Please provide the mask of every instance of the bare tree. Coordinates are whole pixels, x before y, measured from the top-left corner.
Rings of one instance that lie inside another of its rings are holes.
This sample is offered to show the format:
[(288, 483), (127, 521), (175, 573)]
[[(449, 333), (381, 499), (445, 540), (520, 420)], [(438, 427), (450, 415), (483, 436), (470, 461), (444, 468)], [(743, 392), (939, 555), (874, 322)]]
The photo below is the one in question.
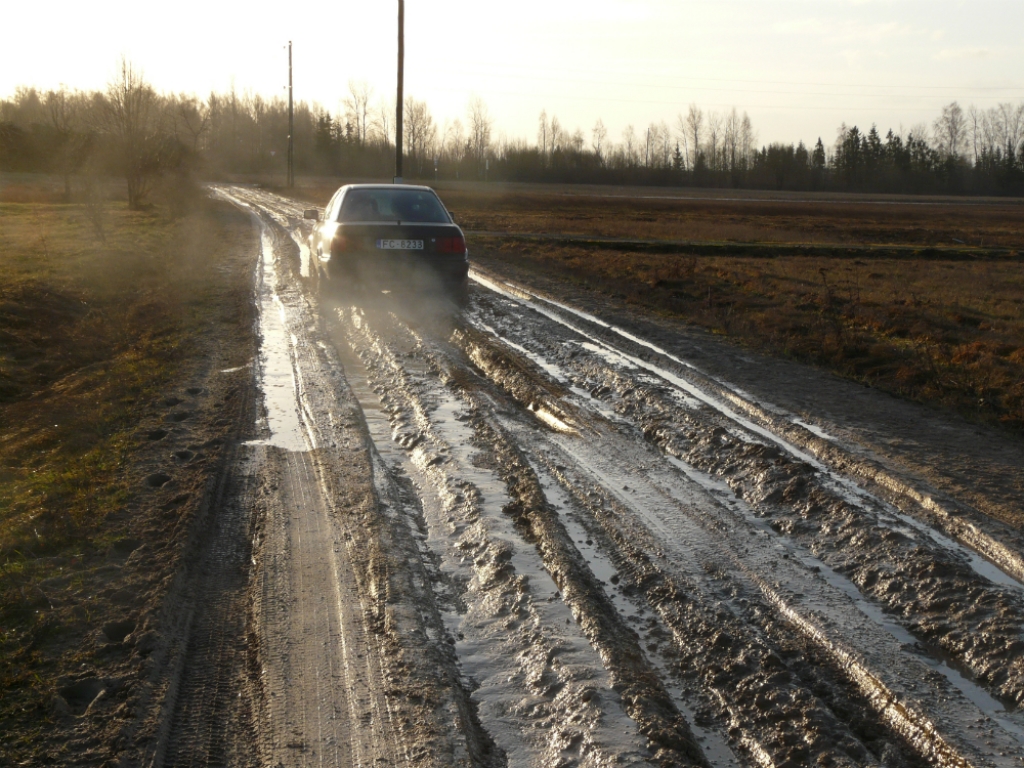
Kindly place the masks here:
[(671, 132), (668, 125), (662, 120), (658, 127), (658, 141), (657, 145), (658, 165), (663, 168), (667, 168), (671, 166), (671, 159), (673, 148), (673, 144)]
[(364, 81), (358, 81), (349, 80), (348, 85), (349, 92), (344, 101), (346, 119), (351, 125), (359, 144), (365, 144), (368, 138), (368, 131), (370, 127), (370, 103), (373, 92), (372, 87)]
[(261, 157), (264, 149), (263, 145), (266, 109), (267, 105), (263, 97), (247, 90), (242, 99), (243, 110), (252, 130), (249, 140), (250, 156), (257, 158)]
[(44, 95), (43, 103), (50, 119), (50, 124), (58, 133), (65, 134), (74, 131), (78, 126), (80, 113), (82, 105), (77, 93), (69, 93), (67, 87), (62, 85), (57, 91), (50, 90)]
[(1000, 129), (998, 125), (998, 111), (993, 108), (983, 113), (982, 118), (982, 148), (984, 152), (992, 153), (1000, 143)]
[(736, 171), (738, 167), (738, 161), (740, 153), (739, 145), (741, 121), (734, 106), (725, 119), (723, 149), (725, 153), (727, 166), (729, 171)]
[(242, 111), (239, 98), (236, 90), (234, 77), (230, 84), (230, 89), (223, 101), (222, 106), (227, 121), (228, 127), (227, 145), (229, 155), (235, 153), (240, 143), (239, 137), (241, 126), (241, 118)]
[(714, 112), (708, 113), (707, 146), (709, 158), (709, 167), (713, 170), (718, 170), (720, 167), (719, 146), (722, 138), (722, 128), (723, 120), (722, 116)]
[(911, 127), (907, 133), (907, 141), (909, 142), (911, 138), (919, 140), (927, 144), (930, 131), (926, 123), (921, 122), (913, 125)]
[(602, 120), (599, 117), (592, 131), (593, 140), (592, 147), (597, 158), (603, 162), (603, 157), (602, 152), (605, 140), (607, 139), (608, 132)]
[(58, 91), (48, 91), (43, 99), (50, 119), (50, 124), (58, 136), (58, 141), (52, 164), (64, 179), (65, 199), (70, 200), (71, 194), (70, 178), (81, 168), (87, 156), (90, 142), (88, 136), (83, 133), (83, 113), (86, 107), (86, 97), (77, 92), (69, 93), (66, 87), (62, 85)]
[(211, 126), (211, 112), (210, 105), (197, 99), (194, 95), (180, 94), (173, 108), (172, 117), (175, 135), (179, 140), (187, 136), (193, 154), (199, 151), (202, 137), (207, 134)]
[(546, 110), (542, 110), (539, 116), (538, 139), (541, 155), (546, 158), (548, 151), (548, 141), (549, 127)]
[(47, 119), (47, 111), (39, 92), (35, 87), (17, 86), (12, 100), (0, 102), (0, 116), (4, 121), (26, 126), (36, 123), (44, 123)]
[(405, 100), (404, 113), (404, 129), (407, 140), (410, 157), (417, 161), (421, 161), (436, 138), (436, 129), (433, 118), (425, 101), (418, 101), (409, 95)]
[(963, 152), (967, 133), (967, 119), (960, 105), (955, 101), (943, 107), (941, 115), (935, 121), (933, 125), (935, 146), (941, 154), (950, 159), (959, 158)]
[(676, 135), (677, 145), (682, 144), (683, 168), (691, 168), (691, 162), (688, 145), (689, 131), (686, 119), (682, 113), (677, 113), (675, 129)]
[[(691, 151), (688, 142), (688, 137), (686, 134), (682, 134), (680, 138), (682, 142), (682, 166), (680, 170), (684, 170), (688, 168), (692, 170), (695, 166), (696, 152), (693, 153), (693, 157), (691, 159)], [(676, 147), (679, 148), (679, 144), (677, 143)]]
[(470, 150), (477, 160), (483, 160), (486, 156), (491, 144), (491, 135), (493, 122), (485, 103), (479, 96), (473, 95), (470, 100), (468, 107), (469, 128), (470, 134), (469, 138)]
[(585, 142), (585, 138), (581, 129), (577, 128), (570, 138), (569, 141), (569, 145), (574, 153), (582, 153)]
[(967, 118), (967, 124), (973, 155), (974, 164), (977, 165), (980, 155), (980, 146), (983, 139), (982, 135), (984, 115), (973, 103), (968, 109)]
[(549, 124), (549, 140), (550, 152), (553, 153), (563, 148), (565, 141), (565, 133), (556, 115), (552, 115)]
[(464, 159), (467, 145), (464, 128), (462, 123), (457, 117), (450, 125), (446, 124), (444, 132), (443, 145), (445, 153), (454, 164), (458, 167)]
[(637, 139), (634, 126), (631, 124), (627, 126), (622, 135), (623, 143), (622, 151), (624, 160), (627, 167), (635, 167), (637, 164)]
[(382, 147), (393, 146), (393, 124), (394, 104), (381, 98), (373, 110), (367, 135), (368, 140)]
[(744, 111), (740, 124), (740, 129), (739, 136), (741, 156), (744, 167), (749, 167), (756, 142), (756, 134), (753, 129), (752, 123), (747, 113)]
[(1009, 103), (1002, 103), (992, 110), (992, 115), (990, 119), (994, 127), (999, 148), (1006, 153), (1012, 152), (1016, 153), (1021, 151), (1021, 146), (1024, 141), (1024, 101), (1016, 107)]
[(116, 142), (121, 166), (127, 183), (129, 208), (136, 209), (141, 207), (161, 167), (161, 150), (157, 126), (157, 95), (145, 81), (142, 75), (126, 58), (122, 56), (117, 73), (108, 85), (104, 107), (106, 127)]
[(698, 159), (698, 155), (701, 145), (701, 139), (703, 134), (704, 118), (703, 112), (698, 108), (696, 104), (690, 104), (686, 118), (686, 126), (693, 150), (693, 155), (691, 168), (696, 168)]

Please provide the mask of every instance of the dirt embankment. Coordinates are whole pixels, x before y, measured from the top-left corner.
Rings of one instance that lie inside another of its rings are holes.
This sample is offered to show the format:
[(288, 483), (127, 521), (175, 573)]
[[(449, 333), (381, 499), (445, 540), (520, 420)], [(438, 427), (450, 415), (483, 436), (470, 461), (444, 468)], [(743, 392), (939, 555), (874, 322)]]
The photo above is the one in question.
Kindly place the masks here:
[(230, 457), (230, 446), (252, 422), (252, 227), (247, 217), (226, 204), (197, 199), (188, 213), (172, 216), (162, 207), (131, 213), (113, 201), (93, 210), (81, 205), (37, 203), (0, 204), (0, 316), (4, 317), (0, 345), (0, 691), (0, 764), (96, 765), (148, 750), (163, 689), (171, 628), (161, 607), (194, 544), (194, 532), (219, 494), (216, 481)]

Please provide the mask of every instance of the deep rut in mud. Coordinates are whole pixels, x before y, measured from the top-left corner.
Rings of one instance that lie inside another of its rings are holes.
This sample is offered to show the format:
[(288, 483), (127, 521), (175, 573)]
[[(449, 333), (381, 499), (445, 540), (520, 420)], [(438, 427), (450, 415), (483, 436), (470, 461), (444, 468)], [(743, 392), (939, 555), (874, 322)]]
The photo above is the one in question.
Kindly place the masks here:
[(261, 484), (255, 509), (249, 619), (251, 696), (258, 762), (269, 765), (408, 765), (1024, 766), (1024, 603), (1020, 536), (927, 482), (837, 438), (745, 393), (646, 339), (477, 267), (467, 309), (385, 293), (340, 303), (317, 298), (303, 251), (301, 205), (254, 189), (228, 188), (221, 193), (250, 208), (263, 230), (261, 379), (266, 402), (265, 439), (250, 449)]

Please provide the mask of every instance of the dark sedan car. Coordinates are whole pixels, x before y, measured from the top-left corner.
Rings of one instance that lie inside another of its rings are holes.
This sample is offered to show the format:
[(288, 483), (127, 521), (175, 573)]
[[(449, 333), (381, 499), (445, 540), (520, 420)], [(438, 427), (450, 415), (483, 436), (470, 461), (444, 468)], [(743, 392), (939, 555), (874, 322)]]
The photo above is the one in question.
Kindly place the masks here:
[(413, 288), (419, 291), (440, 291), (461, 302), (465, 294), (468, 276), (468, 253), (464, 235), (433, 190), (423, 186), (354, 184), (340, 187), (330, 200), (321, 219), (316, 209), (305, 210), (305, 217), (318, 220), (309, 239), (311, 252), (323, 292), (341, 293), (350, 288), (363, 287), (392, 289)]

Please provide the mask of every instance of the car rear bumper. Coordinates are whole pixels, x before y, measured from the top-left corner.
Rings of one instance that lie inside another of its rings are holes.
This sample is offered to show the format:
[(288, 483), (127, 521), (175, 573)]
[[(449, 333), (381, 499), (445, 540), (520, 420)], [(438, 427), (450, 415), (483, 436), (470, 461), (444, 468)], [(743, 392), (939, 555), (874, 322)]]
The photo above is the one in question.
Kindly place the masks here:
[(381, 255), (378, 251), (368, 254), (347, 254), (342, 258), (335, 258), (321, 264), (325, 275), (331, 282), (356, 282), (391, 287), (416, 287), (428, 290), (434, 287), (441, 288), (464, 285), (468, 277), (469, 263), (463, 259), (449, 259), (425, 258), (400, 254)]

